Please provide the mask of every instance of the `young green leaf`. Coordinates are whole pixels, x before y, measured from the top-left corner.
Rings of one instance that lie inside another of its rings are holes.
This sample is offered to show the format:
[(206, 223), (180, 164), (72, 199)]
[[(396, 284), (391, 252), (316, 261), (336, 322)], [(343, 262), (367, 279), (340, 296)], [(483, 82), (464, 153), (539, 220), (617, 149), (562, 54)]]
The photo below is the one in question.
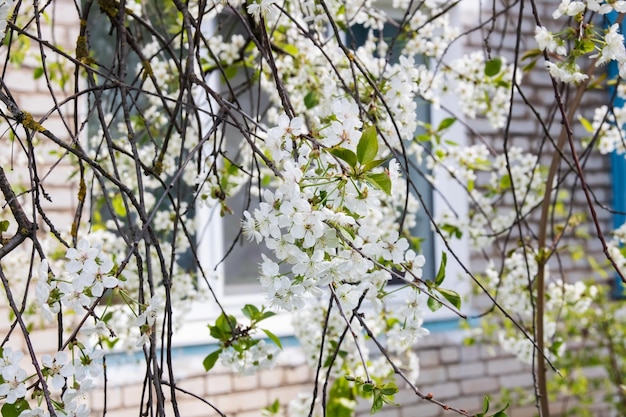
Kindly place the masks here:
[(593, 133), (595, 130), (592, 125), (590, 121), (582, 116), (583, 115), (579, 115), (578, 118), (580, 122), (585, 129), (588, 133)]
[(370, 414), (374, 414), (381, 410), (383, 406), (384, 402), (382, 396), (379, 392), (375, 391), (374, 392), (373, 401), (372, 406), (370, 410)]
[(279, 413), (280, 409), (280, 402), (277, 398), (272, 404), (262, 409), (262, 416), (271, 416), (276, 415)]
[(203, 365), (206, 372), (213, 368), (223, 350), (219, 349), (218, 349), (205, 357), (203, 361)]
[(389, 195), (391, 194), (391, 181), (389, 177), (386, 173), (374, 173), (366, 175), (366, 178), (372, 185)]
[(217, 326), (213, 326), (209, 325), (210, 333), (211, 337), (212, 337), (219, 340), (224, 340), (228, 339), (228, 335), (231, 333), (224, 334), (224, 332)]
[(362, 389), (364, 393), (368, 393), (373, 391), (374, 389), (374, 384), (370, 383), (372, 382), (367, 382), (362, 385)]
[(457, 292), (450, 290), (439, 288), (436, 290), (449, 302), (456, 308), (459, 309), (461, 308), (461, 298), (459, 294)]
[(354, 412), (354, 408), (356, 405), (354, 387), (346, 378), (339, 378), (335, 380), (330, 389), (328, 397), (327, 415), (335, 417), (352, 417)]
[(442, 284), (445, 278), (445, 270), (447, 262), (447, 254), (443, 251), (440, 264), (434, 283), (436, 287), (437, 287)]
[(502, 66), (502, 62), (501, 58), (497, 57), (494, 58), (486, 62), (485, 65), (484, 74), (489, 77), (492, 77), (496, 75), (500, 72)]
[(388, 382), (390, 383), (385, 384), (380, 388), (380, 392), (384, 395), (389, 396), (396, 394), (398, 392), (398, 388), (396, 384), (392, 382)]
[(373, 125), (363, 130), (361, 137), (357, 146), (357, 155), (358, 161), (362, 166), (374, 160), (378, 152), (378, 142), (376, 129)]
[(437, 311), (438, 310), (442, 307), (442, 304), (434, 298), (432, 297), (428, 297), (427, 301), (427, 305), (429, 309), (433, 312)]
[(35, 69), (33, 73), (33, 77), (34, 79), (38, 79), (42, 77), (44, 75), (44, 71), (43, 67), (39, 67)]
[(456, 118), (452, 117), (448, 117), (450, 118), (446, 118), (441, 121), (438, 126), (437, 131), (440, 132), (448, 128), (453, 125), (456, 121)]
[(270, 331), (266, 329), (260, 329), (281, 349), (282, 349), (282, 345), (280, 339), (274, 334)]
[(1, 222), (0, 220), (0, 233), (7, 231), (9, 227), (10, 223), (10, 222), (6, 220), (2, 220)]
[(310, 109), (318, 105), (319, 103), (319, 99), (317, 95), (314, 91), (309, 91), (304, 98), (304, 102), (306, 109)]
[(261, 311), (258, 316), (257, 318), (257, 322), (261, 321), (265, 319), (273, 316), (277, 314), (271, 311)]
[(2, 406), (1, 411), (1, 417), (18, 417), (23, 411), (31, 409), (29, 403), (25, 399), (21, 398), (17, 400), (12, 404), (7, 403)]
[(293, 56), (297, 55), (298, 53), (298, 49), (295, 45), (289, 44), (287, 44), (282, 46), (283, 50), (289, 54)]
[(243, 308), (242, 311), (245, 316), (249, 319), (252, 320), (256, 320), (259, 314), (259, 309), (255, 306), (250, 304), (246, 304)]
[(117, 194), (113, 197), (112, 202), (112, 206), (115, 213), (120, 217), (125, 217), (126, 215), (126, 209), (124, 203), (124, 201), (121, 194)]
[(389, 158), (385, 158), (387, 159), (382, 159), (374, 160), (365, 164), (362, 168), (362, 171), (365, 172), (371, 171), (374, 168), (379, 166), (383, 164), (389, 160)]
[(327, 150), (336, 157), (346, 162), (350, 167), (354, 169), (357, 164), (357, 155), (352, 151), (348, 149), (342, 148), (332, 148)]

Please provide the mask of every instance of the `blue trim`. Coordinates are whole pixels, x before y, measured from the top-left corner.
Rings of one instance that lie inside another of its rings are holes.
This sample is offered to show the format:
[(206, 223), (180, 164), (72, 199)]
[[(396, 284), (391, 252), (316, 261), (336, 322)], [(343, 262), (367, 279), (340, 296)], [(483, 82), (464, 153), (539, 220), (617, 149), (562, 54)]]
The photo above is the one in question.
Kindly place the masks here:
[[(174, 347), (171, 350), (172, 359), (196, 356), (205, 356), (214, 351), (217, 350), (219, 345), (216, 343), (205, 343), (207, 344), (190, 345)], [(116, 352), (105, 354), (107, 366), (119, 366), (140, 363), (144, 361), (144, 355), (143, 351), (135, 351), (131, 352)], [(283, 348), (288, 347), (298, 346), (299, 342), (295, 336), (280, 337)], [(273, 343), (269, 339), (265, 338), (268, 343)], [(157, 355), (158, 357), (160, 354), (160, 349)]]
[[(172, 348), (172, 358), (182, 358), (196, 356), (205, 356), (219, 348), (217, 343), (182, 346)], [(130, 365), (143, 362), (144, 356), (143, 351), (137, 351), (133, 352), (121, 352), (109, 353), (105, 354), (107, 367)], [(424, 322), (424, 327), (432, 333), (442, 333), (461, 329), (462, 323), (466, 322), (464, 319), (456, 318), (448, 319)], [(296, 347), (300, 345), (298, 339), (294, 336), (280, 337), (283, 348), (290, 347)], [(468, 323), (472, 328), (478, 324), (478, 319), (468, 319)], [(268, 343), (273, 343), (267, 338)]]
[[(626, 155), (620, 155), (614, 152), (610, 156), (612, 192), (613, 200), (612, 207), (614, 211), (613, 218), (613, 227), (617, 228), (626, 222)], [(618, 274), (615, 274), (615, 283), (613, 287), (612, 296), (615, 298), (624, 298), (626, 295), (626, 288), (623, 283)], [(624, 106), (624, 99), (614, 98), (615, 86), (609, 86), (609, 96), (613, 101), (613, 107), (620, 108)], [(616, 62), (612, 60), (608, 67), (608, 75), (609, 79), (617, 79), (619, 72)], [(612, 25), (617, 20), (617, 13), (613, 12), (607, 16), (607, 26)], [(622, 22), (621, 33), (626, 29), (626, 25)]]

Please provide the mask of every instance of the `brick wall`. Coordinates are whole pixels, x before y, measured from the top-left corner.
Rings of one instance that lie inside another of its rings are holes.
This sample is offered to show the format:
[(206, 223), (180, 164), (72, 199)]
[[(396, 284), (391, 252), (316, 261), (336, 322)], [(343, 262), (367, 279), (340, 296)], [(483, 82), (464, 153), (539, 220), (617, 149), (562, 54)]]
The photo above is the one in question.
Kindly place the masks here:
[[(463, 331), (435, 333), (424, 339), (417, 348), (420, 359), (420, 375), (416, 386), (425, 393), (432, 393), (434, 398), (451, 406), (467, 410), (472, 413), (480, 411), (486, 394), (491, 398), (492, 410), (499, 405), (501, 388), (532, 393), (534, 383), (530, 369), (498, 347), (483, 345), (466, 346), (462, 343)], [(304, 359), (297, 348), (288, 348), (283, 354), (282, 364), (274, 369), (247, 376), (232, 375), (218, 366), (207, 375), (201, 368), (202, 356), (190, 356), (175, 360), (174, 365), (178, 379), (177, 386), (200, 396), (202, 401), (180, 392), (177, 396), (177, 403), (183, 416), (218, 416), (203, 400), (208, 401), (230, 417), (245, 417), (260, 416), (259, 410), (278, 399), (284, 405), (301, 393), (310, 393), (313, 386), (314, 374), (304, 363)], [(137, 414), (142, 392), (141, 381), (132, 381), (132, 375), (141, 376), (143, 372), (138, 365), (109, 365), (109, 381), (107, 389), (107, 416), (123, 417)], [(401, 391), (393, 398), (400, 406), (386, 406), (377, 415), (385, 417), (432, 417), (457, 415), (420, 399), (409, 389), (400, 385)], [(533, 405), (509, 408), (509, 415), (515, 417), (533, 417), (538, 413)], [(90, 397), (95, 413), (102, 408), (104, 396), (103, 392), (95, 391)], [(556, 416), (572, 404), (565, 401), (553, 401), (551, 410)], [(359, 417), (369, 415), (371, 402), (361, 399), (357, 408)], [(611, 415), (606, 406), (599, 403), (594, 413), (595, 417), (607, 417)], [(602, 377), (604, 372), (596, 367), (588, 370), (590, 376)]]

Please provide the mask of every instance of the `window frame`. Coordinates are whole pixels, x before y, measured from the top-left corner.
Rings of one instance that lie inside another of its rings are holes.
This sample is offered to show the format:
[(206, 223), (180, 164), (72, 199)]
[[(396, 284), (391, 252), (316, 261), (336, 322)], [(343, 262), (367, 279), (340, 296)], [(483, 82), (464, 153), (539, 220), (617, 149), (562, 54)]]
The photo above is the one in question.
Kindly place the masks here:
[[(222, 223), (218, 209), (196, 205), (197, 251), (201, 266), (211, 283), (212, 288), (224, 309), (230, 314), (243, 317), (240, 310), (246, 304), (262, 305), (267, 300), (262, 293), (232, 294), (226, 295), (223, 265), (217, 265), (223, 257), (224, 251)], [(445, 252), (454, 254), (447, 264), (445, 286), (453, 289), (467, 300), (470, 295), (470, 280), (462, 278), (468, 276), (467, 268), (470, 262), (469, 240), (465, 235), (459, 239), (447, 241), (433, 231), (433, 265), (438, 266), (441, 261), (441, 254)], [(208, 300), (210, 305), (200, 302), (193, 303), (183, 325), (174, 336), (174, 346), (186, 346), (215, 343), (206, 327), (208, 322), (214, 321), (221, 311), (213, 300)], [(446, 199), (438, 192), (432, 192), (432, 214), (435, 219), (448, 207), (453, 206), (460, 217), (469, 215), (469, 200), (465, 189), (456, 181), (448, 176), (443, 168), (438, 167), (431, 173), (437, 180), (439, 190), (446, 190)], [(264, 327), (280, 337), (294, 337), (291, 312), (279, 311), (277, 315), (263, 322)], [(436, 126), (451, 114), (461, 115), (460, 107), (453, 97), (443, 97), (439, 107), (429, 106), (430, 124)], [(451, 322), (455, 327), (460, 317), (445, 307), (435, 312), (429, 312), (425, 320), (424, 327), (448, 327)], [(467, 133), (462, 123), (456, 123), (449, 128), (449, 133), (462, 146), (468, 143)], [(462, 56), (463, 47), (457, 42), (452, 45), (446, 55), (449, 60)], [(391, 6), (390, 1), (383, 0), (378, 2), (379, 7), (390, 16), (398, 15), (398, 11)], [(464, 6), (458, 6), (453, 12), (453, 18), (460, 18), (467, 13), (477, 13), (474, 9)], [(212, 88), (219, 89), (219, 81), (217, 74), (213, 74), (206, 80)], [(399, 298), (391, 301), (401, 303), (405, 301)], [(462, 309), (467, 313), (471, 313), (471, 307)], [(212, 23), (209, 23), (207, 29), (213, 29)], [(218, 106), (213, 101), (210, 106)], [(212, 217), (218, 220), (211, 222)]]

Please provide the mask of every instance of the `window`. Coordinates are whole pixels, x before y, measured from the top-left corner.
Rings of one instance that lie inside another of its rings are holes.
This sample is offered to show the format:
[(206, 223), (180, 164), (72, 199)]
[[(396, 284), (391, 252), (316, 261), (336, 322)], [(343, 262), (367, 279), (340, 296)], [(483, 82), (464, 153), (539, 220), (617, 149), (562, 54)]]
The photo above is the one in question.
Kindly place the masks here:
[[(221, 218), (218, 208), (200, 210), (199, 216), (200, 232), (199, 245), (206, 271), (215, 271), (214, 276), (218, 293), (224, 295), (225, 304), (234, 306), (246, 302), (263, 302), (262, 295), (258, 293), (258, 268), (261, 261), (260, 246), (246, 242), (239, 234), (240, 227), (238, 215)], [(443, 183), (444, 190), (461, 190), (447, 194), (445, 201), (441, 196), (434, 195), (430, 186), (424, 177), (413, 168), (411, 178), (422, 192), (424, 203), (431, 214), (435, 214), (438, 208), (452, 204), (461, 217), (467, 204), (465, 193), (453, 179)], [(444, 243), (433, 235), (429, 218), (421, 209), (416, 228), (411, 232), (423, 238), (421, 250), (427, 259), (424, 271), (424, 277), (434, 277), (439, 261), (439, 254), (446, 249)], [(457, 280), (463, 273), (462, 268), (455, 262), (450, 262), (448, 269), (449, 285), (462, 293), (467, 291), (468, 283), (462, 284)], [(435, 125), (448, 116), (443, 110), (431, 111), (427, 102), (419, 102), (418, 114)], [(346, 45), (357, 46), (364, 43), (367, 32), (364, 27), (356, 25), (346, 33)], [(248, 205), (249, 194), (241, 191), (229, 206), (236, 214), (240, 214)], [(466, 262), (469, 258), (465, 239), (453, 244), (454, 250), (460, 257), (461, 262)], [(464, 138), (463, 127), (456, 126), (451, 133), (456, 138)], [(389, 25), (384, 28), (382, 36), (391, 37), (396, 29)], [(449, 315), (443, 309), (434, 316), (443, 318)], [(220, 83), (216, 77), (211, 80), (212, 85), (217, 89)], [(445, 107), (455, 110), (455, 103), (445, 102)], [(224, 254), (233, 249), (224, 261)], [(423, 173), (426, 168), (420, 167)], [(254, 196), (251, 200), (259, 199)]]
[[(245, 303), (261, 304), (264, 300), (257, 283), (260, 258), (259, 246), (249, 243), (239, 235), (241, 211), (253, 209), (253, 202), (259, 198), (245, 190), (250, 184), (240, 184), (244, 189), (224, 204), (236, 215), (222, 217), (220, 211), (225, 208), (219, 205), (196, 208), (198, 254), (204, 270), (211, 282), (213, 290), (229, 311), (234, 313)], [(215, 91), (222, 91), (235, 107), (240, 105), (241, 115), (237, 123), (255, 123), (244, 116), (248, 114), (264, 114), (268, 106), (268, 98), (249, 84), (254, 75), (247, 72), (243, 64), (236, 75), (227, 70), (212, 71), (208, 82)], [(201, 344), (210, 341), (206, 323), (215, 318), (219, 310), (213, 301), (192, 303), (190, 313), (183, 328), (176, 336), (176, 344), (181, 345)], [(414, 169), (412, 178), (423, 192), (424, 204), (431, 213), (437, 213), (438, 208), (453, 204), (460, 216), (467, 206), (465, 192), (455, 192), (460, 186), (451, 180), (441, 183), (442, 189), (451, 190), (445, 201), (440, 195), (434, 194), (423, 177)], [(445, 244), (432, 233), (428, 217), (421, 211), (422, 215), (417, 220), (417, 235), (424, 237), (421, 250), (427, 258), (425, 277), (434, 276), (439, 255), (445, 248)], [(220, 163), (239, 163), (237, 156), (239, 151), (238, 140), (242, 140), (241, 136), (229, 134), (237, 128), (224, 128), (218, 135), (220, 140), (226, 138), (227, 142)], [(202, 98), (196, 104), (212, 109), (207, 114), (199, 113), (203, 123), (202, 136), (210, 130), (214, 122), (208, 114), (217, 114), (218, 104), (215, 100)], [(236, 36), (237, 32), (226, 27), (233, 22), (225, 15), (207, 23), (207, 33), (217, 28), (225, 37)], [(456, 281), (462, 274), (462, 269), (453, 262), (449, 262), (447, 285), (462, 294), (467, 285)], [(434, 126), (448, 115), (439, 109), (431, 111), (426, 103), (419, 103), (418, 114), (428, 117)], [(466, 242), (462, 240), (454, 244), (454, 253), (460, 254), (462, 263), (468, 261)], [(216, 50), (221, 54), (219, 59), (228, 59), (229, 50), (220, 49), (218, 36), (208, 36), (208, 42), (216, 42)], [(355, 26), (351, 32), (354, 44), (361, 42), (366, 33), (363, 29)], [(284, 317), (277, 325), (279, 329), (270, 329), (280, 335), (291, 332)], [(464, 137), (463, 129), (457, 125), (451, 133), (458, 139)], [(443, 309), (436, 312), (435, 318), (447, 318), (452, 314)], [(246, 95), (245, 102), (237, 103), (235, 94), (244, 91)], [(203, 65), (215, 66), (214, 57), (207, 57)], [(109, 38), (104, 33), (101, 37), (91, 36), (103, 41), (105, 49)], [(390, 25), (382, 32), (384, 37), (394, 32)], [(229, 86), (221, 85), (220, 77), (228, 78)], [(446, 108), (455, 109), (455, 103), (444, 103)], [(212, 149), (205, 149), (204, 156), (211, 157)], [(147, 141), (154, 140), (148, 132)], [(104, 24), (100, 26), (106, 30), (109, 26)], [(100, 18), (107, 19), (101, 13)]]

